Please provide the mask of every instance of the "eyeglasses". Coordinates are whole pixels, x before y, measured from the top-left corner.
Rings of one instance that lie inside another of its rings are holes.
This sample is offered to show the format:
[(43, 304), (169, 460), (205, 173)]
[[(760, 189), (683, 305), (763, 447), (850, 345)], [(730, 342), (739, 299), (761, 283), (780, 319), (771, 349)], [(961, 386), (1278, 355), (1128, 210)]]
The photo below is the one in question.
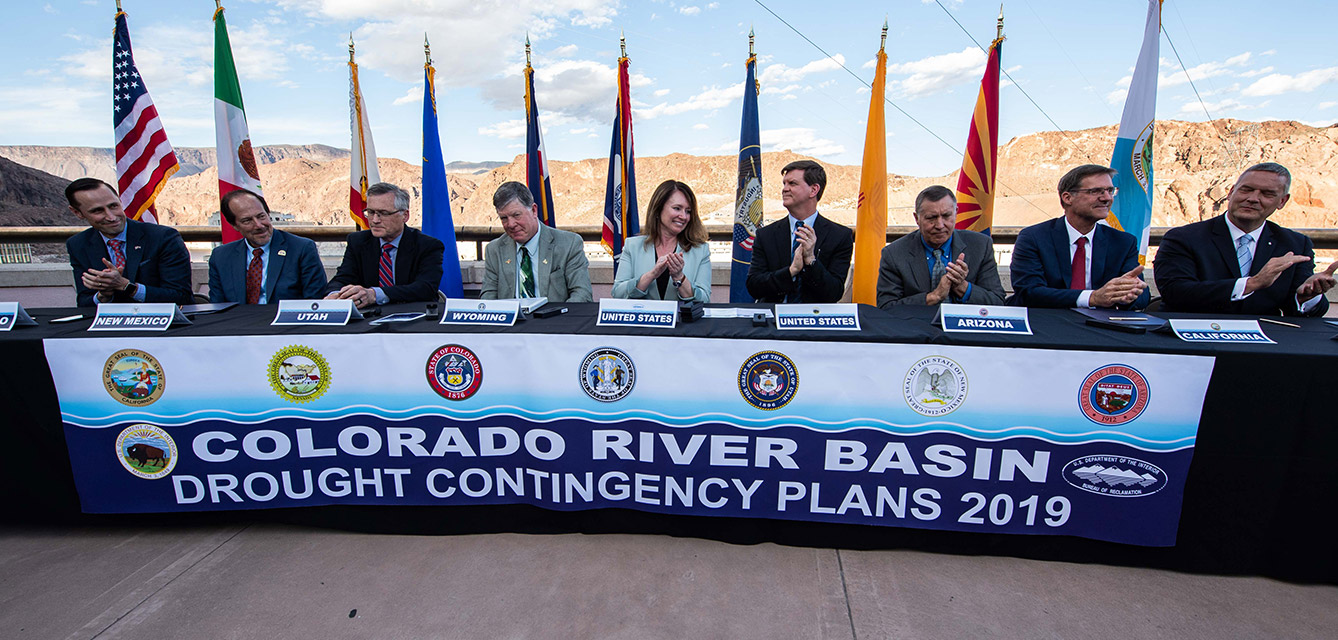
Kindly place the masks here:
[(366, 209), (362, 212), (367, 219), (378, 218), (385, 218), (397, 215), (406, 212), (406, 210), (384, 211)]
[(1114, 187), (1096, 187), (1098, 188), (1077, 189), (1073, 189), (1068, 192), (1073, 193), (1081, 193), (1093, 196), (1106, 195), (1113, 197), (1118, 194), (1118, 188)]

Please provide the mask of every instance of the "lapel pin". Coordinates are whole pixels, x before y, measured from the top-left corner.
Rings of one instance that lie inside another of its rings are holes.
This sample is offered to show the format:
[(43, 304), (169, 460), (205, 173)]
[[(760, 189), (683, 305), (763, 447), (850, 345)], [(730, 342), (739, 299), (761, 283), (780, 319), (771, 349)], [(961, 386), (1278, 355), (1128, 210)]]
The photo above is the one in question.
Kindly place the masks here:
[(505, 264), (509, 264), (508, 265), (512, 263), (512, 260), (510, 259), (506, 259), (505, 262)]
[(548, 265), (548, 261), (549, 260), (545, 259), (543, 261), (542, 259), (542, 264)]
[(135, 247), (134, 245), (134, 250), (141, 250), (142, 247), (140, 245), (136, 245)]
[(277, 253), (278, 256), (282, 257), (286, 256), (286, 250), (279, 250)]

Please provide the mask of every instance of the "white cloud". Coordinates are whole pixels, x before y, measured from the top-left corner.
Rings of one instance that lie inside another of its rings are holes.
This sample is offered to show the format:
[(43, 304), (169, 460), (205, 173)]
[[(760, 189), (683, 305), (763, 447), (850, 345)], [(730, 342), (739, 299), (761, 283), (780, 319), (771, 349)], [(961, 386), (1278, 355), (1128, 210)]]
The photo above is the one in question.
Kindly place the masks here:
[(707, 130), (711, 127), (704, 123), (699, 123), (695, 124), (691, 127), (695, 130)]
[(1219, 117), (1225, 112), (1235, 112), (1257, 108), (1257, 106), (1247, 105), (1233, 98), (1227, 98), (1217, 102), (1206, 102), (1202, 104), (1196, 101), (1183, 104), (1180, 109), (1180, 113), (1185, 114), (1198, 114), (1203, 112), (1205, 108), (1215, 117)]
[[(551, 114), (592, 122), (612, 121), (616, 89), (616, 69), (603, 63), (591, 60), (562, 60), (536, 68), (534, 76), (536, 99), (544, 122), (548, 122)], [(480, 83), (481, 96), (500, 109), (523, 109), (521, 97), (523, 89), (522, 65), (512, 65), (504, 75), (495, 76)], [(634, 73), (629, 77), (635, 98), (636, 89), (651, 85), (653, 81), (642, 75)]]
[(396, 106), (411, 104), (421, 104), (424, 96), (424, 88), (421, 84), (409, 89), (405, 95), (394, 100), (392, 104)]
[(769, 86), (762, 89), (761, 95), (780, 94), (789, 94), (794, 92), (803, 88), (800, 84), (790, 84), (785, 86)]
[(678, 9), (679, 13), (688, 16), (695, 16), (701, 13), (701, 8), (696, 6), (685, 6)]
[(1247, 96), (1270, 96), (1290, 92), (1311, 92), (1320, 86), (1331, 82), (1338, 81), (1338, 66), (1308, 71), (1294, 76), (1283, 74), (1273, 74), (1263, 77), (1244, 89), (1242, 93)]
[(1327, 102), (1322, 102), (1315, 106), (1318, 109), (1328, 109), (1338, 105), (1338, 102), (1334, 101), (1325, 101)]
[(59, 13), (49, 2), (43, 6), (43, 11), (50, 14), (57, 14)]
[[(845, 151), (844, 146), (830, 140), (818, 137), (816, 130), (808, 128), (785, 128), (781, 129), (762, 130), (760, 134), (760, 141), (764, 151), (773, 151), (789, 149), (796, 153), (818, 157), (838, 155)], [(737, 141), (733, 141), (730, 146), (737, 147)]]
[(1184, 84), (1190, 80), (1197, 82), (1207, 78), (1229, 75), (1241, 75), (1236, 69), (1243, 67), (1249, 62), (1252, 56), (1251, 52), (1245, 52), (1218, 62), (1208, 62), (1183, 70), (1179, 69), (1179, 63), (1163, 58), (1160, 65), (1169, 69), (1166, 73), (1160, 74), (1158, 79), (1159, 87), (1171, 87)]
[(841, 68), (845, 61), (842, 55), (838, 54), (829, 58), (822, 58), (808, 63), (798, 68), (792, 68), (782, 64), (767, 65), (761, 72), (758, 79), (764, 86), (773, 83), (791, 83), (796, 82), (808, 75), (833, 71)]
[(561, 46), (554, 49), (548, 54), (555, 58), (565, 58), (573, 56), (579, 51), (577, 45), (571, 44), (567, 45)]
[(1258, 76), (1275, 71), (1275, 67), (1271, 66), (1267, 66), (1260, 69), (1243, 72), (1237, 75), (1240, 77), (1249, 78)]
[(925, 96), (941, 92), (955, 85), (978, 80), (987, 60), (985, 53), (974, 47), (968, 47), (959, 52), (932, 56), (911, 62), (888, 65), (888, 73), (898, 75), (910, 74), (905, 80), (897, 81), (890, 84), (909, 97)]
[(670, 93), (672, 91), (669, 89), (659, 89), (653, 92), (654, 97), (662, 97)]
[(592, 132), (594, 129), (586, 127), (587, 128), (577, 128), (569, 130), (567, 134), (573, 135), (577, 135)]
[(685, 112), (718, 109), (729, 105), (734, 101), (742, 98), (743, 92), (743, 83), (722, 87), (713, 87), (706, 89), (682, 102), (676, 103), (661, 103), (652, 107), (635, 109), (635, 117), (646, 119), (652, 119), (664, 115), (674, 115)]
[(525, 119), (513, 119), (478, 128), (478, 133), (481, 135), (503, 139), (516, 139), (526, 137), (527, 125)]
[(717, 2), (712, 2), (708, 4), (707, 3), (706, 8), (712, 10), (719, 8), (719, 3)]

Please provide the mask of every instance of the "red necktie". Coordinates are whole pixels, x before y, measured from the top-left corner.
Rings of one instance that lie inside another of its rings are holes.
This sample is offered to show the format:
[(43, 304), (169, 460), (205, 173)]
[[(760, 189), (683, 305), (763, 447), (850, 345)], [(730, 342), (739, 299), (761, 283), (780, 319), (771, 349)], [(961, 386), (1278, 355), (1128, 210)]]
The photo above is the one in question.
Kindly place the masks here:
[(379, 286), (383, 288), (394, 286), (393, 263), (391, 257), (391, 252), (393, 245), (387, 243), (382, 245), (382, 252), (379, 265)]
[(249, 263), (246, 275), (246, 304), (258, 304), (262, 288), (262, 276), (263, 264), (262, 260), (263, 248), (257, 248), (253, 250), (253, 258)]
[(107, 241), (112, 249), (112, 262), (114, 267), (123, 272), (125, 265), (125, 257), (123, 249), (124, 242), (120, 240), (112, 239)]
[(1086, 246), (1088, 241), (1086, 237), (1080, 237), (1076, 242), (1077, 246), (1072, 259), (1072, 278), (1070, 288), (1076, 290), (1086, 290)]

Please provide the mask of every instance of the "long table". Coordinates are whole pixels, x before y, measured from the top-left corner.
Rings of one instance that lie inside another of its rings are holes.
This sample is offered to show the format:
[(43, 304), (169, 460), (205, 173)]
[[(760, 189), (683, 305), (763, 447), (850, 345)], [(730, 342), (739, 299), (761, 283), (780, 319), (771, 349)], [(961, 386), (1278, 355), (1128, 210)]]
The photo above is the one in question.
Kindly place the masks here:
[[(1083, 317), (1069, 311), (1032, 310), (1033, 337), (942, 333), (933, 323), (932, 309), (903, 307), (892, 313), (861, 306), (861, 332), (783, 331), (754, 327), (748, 319), (703, 320), (654, 333), (688, 354), (701, 339), (741, 339), (771, 341), (782, 348), (789, 342), (839, 341), (855, 343), (1053, 349), (1056, 359), (1074, 351), (1140, 354), (1183, 354), (1215, 357), (1184, 492), (1178, 535), (1172, 548), (1139, 547), (1064, 536), (1025, 536), (769, 519), (667, 515), (620, 508), (564, 512), (524, 505), (433, 507), (338, 506), (244, 512), (247, 518), (272, 518), (365, 530), (446, 533), (484, 531), (628, 531), (711, 537), (737, 542), (765, 541), (850, 548), (916, 548), (946, 552), (1007, 554), (1028, 557), (1154, 566), (1188, 570), (1269, 575), (1300, 580), (1338, 582), (1338, 553), (1330, 542), (1337, 519), (1331, 512), (1338, 489), (1338, 469), (1331, 461), (1338, 447), (1324, 382), (1325, 364), (1336, 361), (1335, 329), (1318, 319), (1299, 319), (1300, 328), (1265, 325), (1277, 345), (1206, 345), (1185, 343), (1165, 333), (1127, 334), (1086, 326)], [(10, 517), (24, 519), (37, 516), (86, 521), (186, 517), (182, 514), (101, 516), (81, 515), (58, 404), (42, 341), (92, 337), (85, 321), (18, 329), (0, 336), (10, 366), (3, 368), (4, 430), (9, 454), (0, 474)], [(173, 337), (423, 334), (443, 332), (431, 322), (374, 327), (362, 322), (339, 328), (271, 327), (273, 308), (236, 308), (166, 332)], [(647, 331), (595, 326), (596, 305), (568, 305), (572, 312), (555, 318), (523, 321), (513, 328), (453, 327), (451, 333), (575, 336), (642, 337)], [(32, 310), (40, 321), (71, 314), (73, 310)], [(144, 336), (127, 332), (96, 334), (105, 341)], [(220, 384), (230, 372), (220, 371)]]

